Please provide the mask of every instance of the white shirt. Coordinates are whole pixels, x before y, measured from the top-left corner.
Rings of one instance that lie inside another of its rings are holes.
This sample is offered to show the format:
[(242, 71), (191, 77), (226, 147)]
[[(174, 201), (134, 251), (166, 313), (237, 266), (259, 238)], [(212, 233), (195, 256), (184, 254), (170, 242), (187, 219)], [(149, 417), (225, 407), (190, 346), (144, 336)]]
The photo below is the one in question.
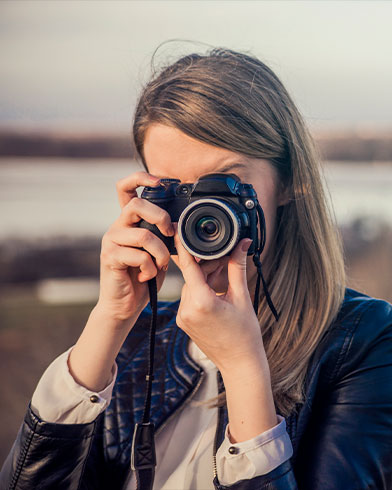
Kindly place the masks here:
[[(218, 394), (217, 383), (217, 368), (204, 354), (193, 341), (189, 342), (189, 354), (204, 371), (204, 379), (193, 398), (176, 417), (170, 419), (156, 435), (156, 446), (157, 464), (154, 483), (154, 490), (213, 490), (213, 449), (217, 420), (217, 407), (211, 408), (206, 405), (201, 405), (200, 401), (211, 399)], [(93, 392), (76, 383), (69, 371), (67, 362), (71, 347), (52, 362), (41, 378), (32, 397), (32, 409), (43, 421), (54, 423), (90, 423), (109, 405), (117, 373), (117, 366), (115, 362), (112, 371), (112, 380), (102, 392)], [(229, 439), (226, 426), (225, 437), (216, 455), (218, 481), (223, 485), (230, 485), (242, 479), (248, 479), (268, 473), (291, 457), (293, 452), (291, 442), (287, 433), (284, 417), (278, 416), (279, 424), (248, 441), (232, 444)], [(134, 490), (137, 486), (132, 473), (125, 489)], [(236, 454), (230, 454), (228, 449), (233, 446), (238, 449)], [(92, 403), (89, 398), (93, 395), (98, 396), (98, 402)]]

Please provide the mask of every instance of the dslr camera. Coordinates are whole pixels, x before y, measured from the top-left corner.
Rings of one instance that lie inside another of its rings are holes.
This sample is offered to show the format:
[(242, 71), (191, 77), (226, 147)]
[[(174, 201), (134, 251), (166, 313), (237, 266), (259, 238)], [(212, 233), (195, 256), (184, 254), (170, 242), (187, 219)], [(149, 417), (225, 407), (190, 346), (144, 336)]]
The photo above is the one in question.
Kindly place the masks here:
[[(242, 183), (236, 175), (216, 173), (203, 176), (195, 183), (182, 183), (177, 179), (161, 179), (161, 185), (157, 187), (145, 187), (141, 196), (168, 212), (172, 222), (177, 222), (179, 237), (183, 245), (192, 256), (207, 260), (217, 259), (229, 254), (240, 240), (244, 238), (253, 239), (248, 251), (248, 255), (253, 255), (257, 249), (258, 245), (257, 208), (258, 204), (256, 192), (251, 184)], [(150, 230), (164, 242), (172, 256), (177, 254), (173, 238), (162, 235), (156, 226), (142, 220), (139, 226)]]

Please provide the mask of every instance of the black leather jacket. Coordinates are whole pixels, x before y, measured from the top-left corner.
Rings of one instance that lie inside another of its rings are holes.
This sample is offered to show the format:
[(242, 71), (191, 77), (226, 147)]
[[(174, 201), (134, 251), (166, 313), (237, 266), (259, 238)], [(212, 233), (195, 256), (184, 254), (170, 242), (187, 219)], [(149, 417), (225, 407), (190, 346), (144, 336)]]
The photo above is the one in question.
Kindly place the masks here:
[[(272, 489), (287, 490), (295, 489), (320, 490), (392, 489), (392, 306), (348, 289), (339, 316), (324, 335), (311, 360), (306, 379), (306, 400), (286, 421), (294, 452), (293, 457), (268, 474), (223, 487), (215, 477), (214, 484), (217, 489), (246, 490)], [(110, 406), (94, 422), (86, 424), (51, 424), (39, 419), (29, 407), (11, 452), (4, 465), (1, 475), (1, 489), (73, 489), (115, 490), (124, 488), (130, 469), (130, 451), (134, 423), (141, 419), (144, 399), (148, 326), (150, 311), (146, 308), (118, 355), (118, 375)], [(152, 417), (159, 431), (169, 419), (183, 409), (202, 381), (203, 372), (187, 354), (187, 336), (175, 324), (178, 302), (170, 304), (160, 303), (158, 332), (156, 346), (156, 375), (153, 386)], [(215, 451), (223, 439), (227, 416), (226, 410), (222, 408), (219, 413), (215, 444)]]

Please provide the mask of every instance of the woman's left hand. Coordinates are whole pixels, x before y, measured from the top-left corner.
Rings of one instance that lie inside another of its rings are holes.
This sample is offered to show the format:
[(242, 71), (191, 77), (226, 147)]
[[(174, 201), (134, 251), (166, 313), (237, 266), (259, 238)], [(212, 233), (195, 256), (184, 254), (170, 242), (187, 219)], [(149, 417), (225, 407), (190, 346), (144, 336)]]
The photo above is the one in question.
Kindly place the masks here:
[(247, 257), (247, 251), (251, 243), (251, 239), (244, 239), (239, 242), (229, 258), (228, 267), (228, 287), (225, 293), (217, 295), (208, 282), (208, 278), (193, 256), (184, 248), (176, 232), (175, 237), (175, 245), (177, 249), (179, 266), (182, 272), (185, 282), (182, 292), (177, 318), (177, 325), (185, 331), (204, 353), (222, 372), (228, 370), (256, 361), (265, 360), (265, 355), (259, 323), (254, 311), (248, 288), (246, 271)]
[(247, 239), (241, 240), (230, 256), (228, 264), (228, 287), (224, 294), (217, 295), (208, 283), (208, 279), (194, 257), (185, 250), (176, 232), (175, 237), (179, 265), (185, 281), (177, 316), (177, 323), (192, 339), (221, 372), (225, 386), (229, 421), (229, 438), (232, 443), (248, 440), (275, 426), (278, 422), (275, 410), (270, 378), (269, 366), (265, 353), (258, 320), (254, 312), (248, 288), (246, 272), (247, 252), (251, 241)]

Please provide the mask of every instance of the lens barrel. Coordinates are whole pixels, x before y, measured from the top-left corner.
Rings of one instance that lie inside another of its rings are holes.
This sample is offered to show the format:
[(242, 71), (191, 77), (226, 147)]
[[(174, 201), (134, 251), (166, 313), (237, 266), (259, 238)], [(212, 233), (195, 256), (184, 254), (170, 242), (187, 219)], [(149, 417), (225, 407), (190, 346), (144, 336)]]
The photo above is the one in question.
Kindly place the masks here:
[(178, 223), (178, 231), (180, 239), (185, 248), (194, 256), (208, 260), (216, 259), (228, 254), (234, 248), (240, 237), (241, 233), (241, 219), (234, 206), (226, 201), (215, 199), (203, 198), (193, 202), (186, 207), (181, 214)]

